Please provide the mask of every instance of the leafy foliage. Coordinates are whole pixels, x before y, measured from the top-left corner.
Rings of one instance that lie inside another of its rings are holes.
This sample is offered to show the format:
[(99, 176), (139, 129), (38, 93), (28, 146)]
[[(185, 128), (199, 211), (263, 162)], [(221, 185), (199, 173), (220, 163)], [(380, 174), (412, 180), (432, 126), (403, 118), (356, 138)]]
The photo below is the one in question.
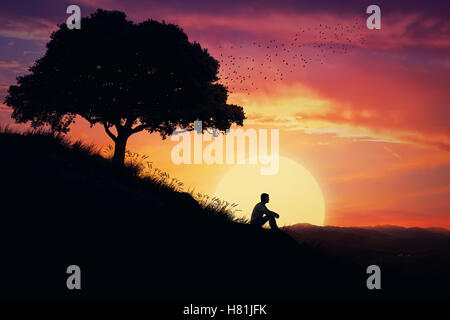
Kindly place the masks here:
[(93, 15), (82, 19), (82, 29), (69, 30), (64, 23), (52, 35), (45, 55), (30, 68), (31, 74), (18, 77), (17, 84), (10, 87), (4, 103), (13, 108), (12, 118), (21, 123), (30, 122), (34, 129), (48, 124), (56, 132), (67, 132), (78, 114), (92, 125), (101, 124), (116, 145), (115, 159), (123, 163), (126, 142), (129, 136), (139, 131), (158, 132), (164, 138), (178, 128), (193, 130), (193, 121), (202, 120), (203, 129), (227, 130), (232, 124), (242, 125), (245, 118), (243, 107), (227, 104), (228, 94), (227, 88), (217, 82), (219, 63), (198, 43), (189, 41), (187, 35), (176, 25), (150, 20), (135, 24), (127, 19), (124, 13), (117, 11), (107, 11), (98, 9)]

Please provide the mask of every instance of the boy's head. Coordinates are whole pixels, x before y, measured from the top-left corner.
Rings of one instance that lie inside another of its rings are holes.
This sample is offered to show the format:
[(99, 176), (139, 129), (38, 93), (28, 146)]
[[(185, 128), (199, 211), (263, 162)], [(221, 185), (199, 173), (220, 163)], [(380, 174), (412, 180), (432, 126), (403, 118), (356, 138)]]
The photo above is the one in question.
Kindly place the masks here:
[(270, 202), (269, 201), (269, 195), (266, 193), (262, 193), (261, 196), (261, 202), (266, 203)]

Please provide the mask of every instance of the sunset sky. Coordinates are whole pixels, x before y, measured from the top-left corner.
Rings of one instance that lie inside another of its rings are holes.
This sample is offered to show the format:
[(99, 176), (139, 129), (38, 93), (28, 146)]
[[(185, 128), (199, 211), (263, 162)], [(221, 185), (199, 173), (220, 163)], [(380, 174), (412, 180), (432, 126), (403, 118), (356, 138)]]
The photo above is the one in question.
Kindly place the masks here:
[[(138, 22), (151, 18), (177, 24), (184, 29), (191, 41), (197, 41), (221, 62), (221, 81), (231, 89), (229, 102), (243, 106), (247, 117), (244, 128), (276, 128), (280, 130), (280, 155), (297, 161), (315, 177), (324, 195), (326, 211), (325, 224), (343, 226), (395, 224), (404, 226), (439, 227), (450, 228), (450, 22), (450, 3), (446, 1), (313, 1), (291, 0), (270, 1), (244, 0), (213, 1), (187, 0), (146, 1), (130, 0), (35, 1), (31, 2), (5, 0), (0, 5), (0, 124), (24, 129), (24, 125), (16, 126), (10, 116), (11, 110), (2, 103), (10, 84), (15, 84), (16, 76), (25, 74), (34, 61), (43, 55), (51, 32), (67, 19), (66, 9), (69, 4), (79, 4), (84, 17), (99, 8), (124, 11), (129, 19)], [(231, 165), (173, 165), (170, 156), (174, 142), (146, 133), (140, 133), (130, 137), (128, 149), (149, 155), (156, 166), (183, 180), (187, 186), (211, 195)], [(81, 118), (72, 128), (70, 136), (101, 147), (112, 143), (101, 127), (90, 128)], [(381, 7), (381, 30), (367, 30), (365, 9), (373, 3)]]

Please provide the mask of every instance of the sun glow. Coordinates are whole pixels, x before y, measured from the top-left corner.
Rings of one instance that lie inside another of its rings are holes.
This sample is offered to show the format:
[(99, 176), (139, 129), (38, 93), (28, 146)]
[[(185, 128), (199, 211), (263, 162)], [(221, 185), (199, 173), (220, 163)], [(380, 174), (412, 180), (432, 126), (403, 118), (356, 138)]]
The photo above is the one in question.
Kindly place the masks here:
[(310, 223), (316, 225), (323, 225), (325, 217), (325, 204), (323, 195), (318, 183), (309, 171), (295, 161), (284, 157), (280, 157), (279, 170), (277, 174), (271, 175), (261, 175), (259, 165), (253, 165), (249, 164), (241, 165), (236, 165), (226, 173), (219, 183), (216, 189), (215, 196), (227, 201), (238, 204), (241, 211), (237, 211), (236, 215), (241, 217), (250, 218), (253, 206), (260, 201), (260, 194), (264, 192), (270, 194), (270, 201), (266, 206), (271, 210), (281, 214), (277, 222), (279, 226), (296, 224), (297, 223)]

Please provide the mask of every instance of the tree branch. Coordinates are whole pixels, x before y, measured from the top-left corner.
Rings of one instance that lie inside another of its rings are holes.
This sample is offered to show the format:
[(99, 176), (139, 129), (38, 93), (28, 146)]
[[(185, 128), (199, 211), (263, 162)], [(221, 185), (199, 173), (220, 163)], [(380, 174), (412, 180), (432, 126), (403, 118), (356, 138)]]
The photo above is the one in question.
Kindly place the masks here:
[(148, 126), (145, 125), (139, 125), (135, 127), (136, 128), (131, 129), (131, 134), (133, 134), (139, 132), (143, 130)]
[(103, 123), (106, 132), (111, 139), (115, 142), (117, 141), (117, 137), (110, 131), (108, 126), (106, 126), (108, 125), (104, 123), (104, 125)]
[(128, 129), (132, 129), (131, 128), (133, 124), (136, 119), (127, 118), (126, 123), (125, 121), (124, 127)]

